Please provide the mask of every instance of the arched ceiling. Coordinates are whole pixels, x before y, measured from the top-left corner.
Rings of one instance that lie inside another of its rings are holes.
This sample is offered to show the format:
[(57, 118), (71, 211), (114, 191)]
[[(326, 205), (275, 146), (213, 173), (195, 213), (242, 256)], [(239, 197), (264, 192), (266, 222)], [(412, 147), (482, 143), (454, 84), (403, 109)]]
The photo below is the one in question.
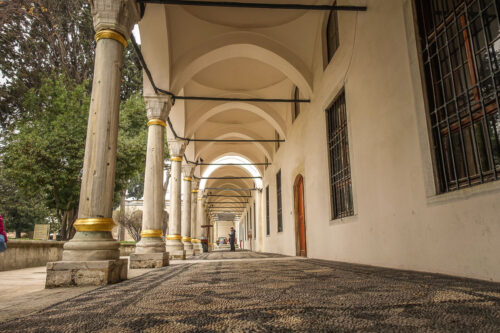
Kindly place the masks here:
[[(185, 96), (205, 96), (231, 98), (290, 99), (295, 86), (299, 87), (302, 98), (311, 98), (313, 88), (312, 73), (312, 63), (317, 50), (318, 32), (324, 18), (323, 13), (299, 10), (271, 10), (259, 9), (157, 5), (147, 4), (144, 18), (140, 25), (143, 50), (153, 76), (165, 84), (160, 87)], [(186, 100), (172, 108), (171, 117), (176, 132), (192, 139), (229, 139), (264, 140), (275, 139), (275, 133), (279, 133), (280, 138), (286, 139), (290, 121), (291, 103)], [(190, 142), (190, 147), (186, 152), (189, 161), (202, 158), (205, 162), (213, 162), (224, 156), (237, 156), (246, 158), (248, 162), (261, 163), (266, 159), (271, 162), (274, 156), (274, 142), (231, 143), (207, 142)], [(254, 179), (211, 179), (206, 181), (206, 187), (223, 187), (228, 189), (215, 191), (222, 195), (251, 194), (236, 190), (255, 187)], [(214, 177), (237, 176), (249, 176), (248, 171), (239, 166), (223, 166), (210, 173)], [(210, 202), (228, 201), (241, 202), (241, 198), (211, 197)], [(273, 3), (303, 3), (303, 0), (273, 0)], [(200, 165), (195, 173), (199, 176), (203, 175), (209, 167)], [(261, 175), (265, 166), (254, 166)], [(319, 0), (311, 0), (310, 4), (319, 3)], [(157, 26), (161, 31), (155, 34)], [(160, 77), (168, 74), (168, 78)], [(143, 32), (149, 36), (142, 36)]]

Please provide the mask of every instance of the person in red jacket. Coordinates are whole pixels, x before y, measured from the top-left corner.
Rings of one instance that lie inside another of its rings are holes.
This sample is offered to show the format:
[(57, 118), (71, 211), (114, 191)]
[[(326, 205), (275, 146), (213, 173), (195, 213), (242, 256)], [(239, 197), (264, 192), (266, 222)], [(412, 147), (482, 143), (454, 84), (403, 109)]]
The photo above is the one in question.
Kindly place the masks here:
[(6, 244), (8, 240), (7, 239), (7, 235), (5, 231), (3, 220), (2, 216), (0, 214), (0, 234), (4, 236), (4, 237)]

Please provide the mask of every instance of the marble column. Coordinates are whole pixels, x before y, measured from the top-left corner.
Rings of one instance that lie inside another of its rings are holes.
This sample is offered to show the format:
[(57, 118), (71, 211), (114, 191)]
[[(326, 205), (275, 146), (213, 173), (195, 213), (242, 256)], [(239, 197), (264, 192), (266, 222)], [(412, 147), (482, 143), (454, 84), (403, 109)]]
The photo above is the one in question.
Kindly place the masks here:
[(140, 9), (135, 0), (92, 0), (91, 5), (96, 44), (94, 73), (85, 149), (81, 186), (78, 218), (74, 224), (76, 231), (74, 238), (65, 244), (61, 262), (48, 262), (46, 284), (47, 288), (62, 286), (85, 285), (102, 285), (118, 282), (127, 278), (127, 260), (120, 260), (119, 251), (120, 244), (113, 237), (111, 231), (115, 225), (112, 218), (118, 132), (120, 93), (123, 59), (123, 52), (133, 26), (140, 19)]
[(198, 196), (198, 192), (199, 180), (194, 180), (192, 184), (191, 197), (191, 242), (193, 246), (194, 254), (196, 255), (201, 253), (199, 248), (198, 245), (200, 241), (197, 234), (196, 230), (197, 218), (197, 212), (198, 206), (197, 208), (198, 199), (197, 201)]
[(193, 176), (196, 165), (188, 163), (182, 166), (183, 180), (183, 196), (182, 219), (182, 224), (181, 228), (182, 240), (184, 247), (187, 256), (193, 256), (194, 252), (193, 245), (191, 241), (191, 192), (192, 188)]
[(202, 191), (197, 192), (196, 207), (197, 212), (196, 216), (196, 220), (195, 231), (196, 238), (199, 242), (195, 246), (195, 251), (199, 250), (200, 254), (201, 253), (203, 252), (203, 248), (201, 242), (203, 238), (202, 230), (201, 226), (204, 224), (203, 221), (204, 212), (203, 205), (203, 200), (204, 200)]
[(137, 244), (135, 253), (130, 255), (130, 268), (154, 268), (168, 266), (169, 262), (169, 256), (165, 249), (165, 244), (163, 240), (164, 196), (163, 186), (164, 166), (164, 155), (166, 118), (167, 119), (171, 104), (167, 96), (145, 96), (146, 106), (148, 121), (148, 135), (144, 187), (144, 200), (141, 239)]
[(168, 142), (171, 165), (171, 178), (170, 201), (169, 228), (169, 233), (166, 238), (166, 248), (169, 253), (170, 259), (179, 259), (184, 260), (186, 255), (182, 241), (181, 230), (181, 169), (183, 157), (187, 142), (183, 140), (176, 139)]

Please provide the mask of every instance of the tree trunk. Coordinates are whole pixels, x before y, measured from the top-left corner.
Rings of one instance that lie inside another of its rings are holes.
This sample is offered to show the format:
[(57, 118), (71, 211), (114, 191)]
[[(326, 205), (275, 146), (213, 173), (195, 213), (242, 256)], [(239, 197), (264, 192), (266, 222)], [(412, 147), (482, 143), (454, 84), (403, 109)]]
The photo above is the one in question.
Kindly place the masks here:
[(16, 230), (15, 232), (16, 236), (14, 237), (18, 238), (21, 238), (21, 231)]

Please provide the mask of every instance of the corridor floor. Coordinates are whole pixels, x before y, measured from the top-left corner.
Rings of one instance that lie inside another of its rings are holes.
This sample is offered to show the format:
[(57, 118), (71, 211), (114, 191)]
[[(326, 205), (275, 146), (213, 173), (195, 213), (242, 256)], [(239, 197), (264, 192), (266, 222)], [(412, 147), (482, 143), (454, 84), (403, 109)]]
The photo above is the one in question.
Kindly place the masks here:
[(203, 260), (190, 261), (155, 270), (124, 282), (91, 290), (80, 295), (48, 307), (34, 314), (0, 324), (0, 332), (146, 332), (281, 331), (428, 331), (432, 332), (451, 331), (471, 331), (500, 332), (500, 284), (451, 277), (318, 260), (294, 258), (246, 252), (215, 252), (196, 257)]

